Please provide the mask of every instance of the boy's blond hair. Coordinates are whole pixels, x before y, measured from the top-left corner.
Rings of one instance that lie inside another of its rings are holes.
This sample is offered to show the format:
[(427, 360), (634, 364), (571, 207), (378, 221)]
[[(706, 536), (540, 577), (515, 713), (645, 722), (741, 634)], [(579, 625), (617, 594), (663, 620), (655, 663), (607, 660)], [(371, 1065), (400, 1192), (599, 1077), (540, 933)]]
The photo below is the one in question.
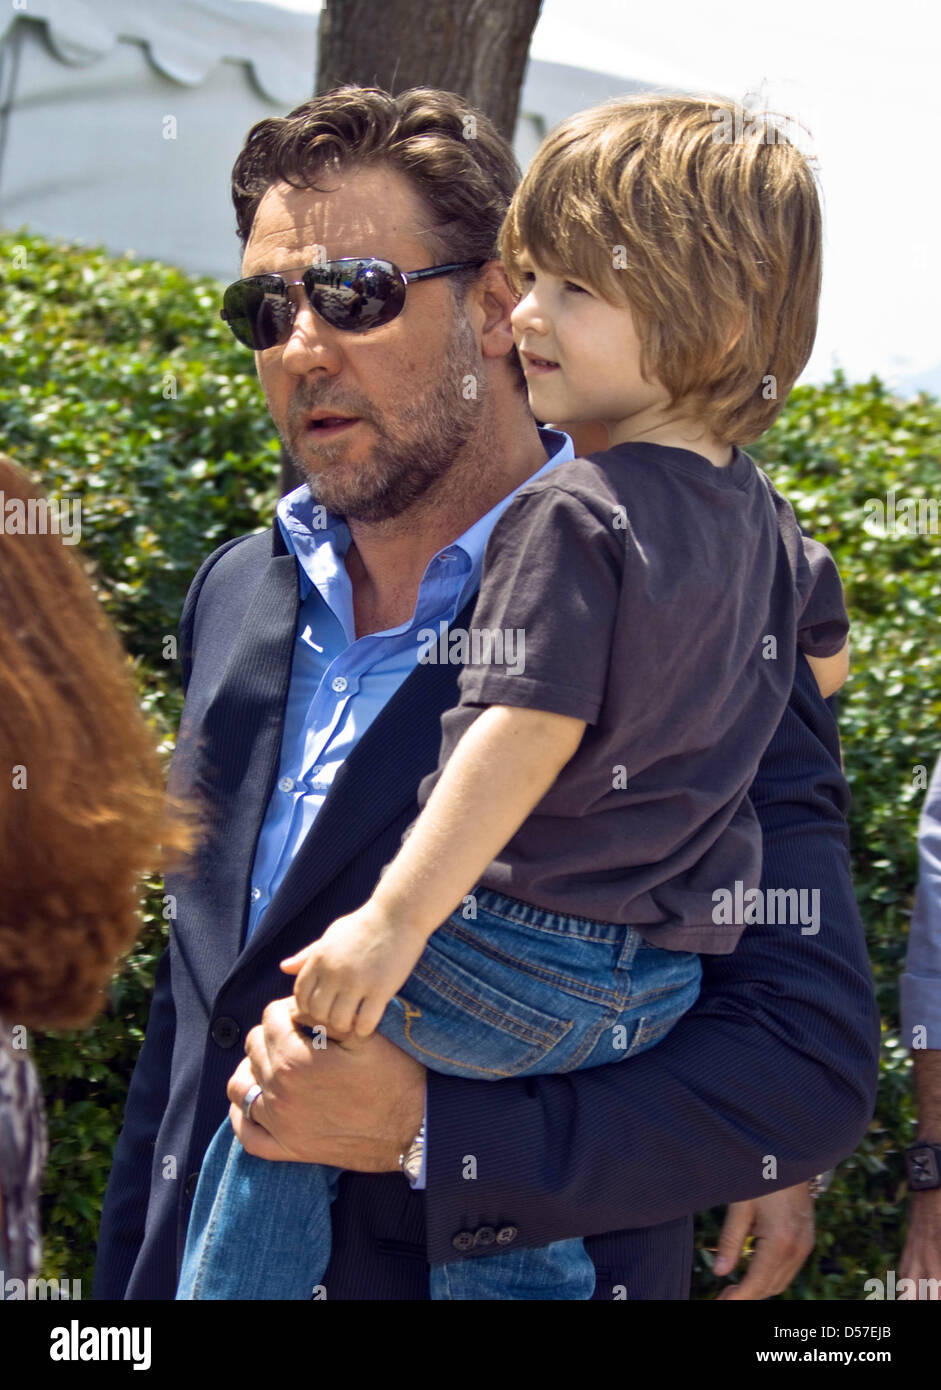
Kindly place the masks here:
[(809, 357), (815, 336), (821, 276), (821, 210), (811, 161), (792, 144), (778, 121), (754, 116), (727, 100), (668, 96), (616, 99), (566, 120), (545, 139), (513, 197), (501, 235), (500, 251), (512, 284), (520, 289), (516, 262), (524, 250), (543, 269), (582, 280), (612, 303), (630, 305), (641, 342), (641, 372), (656, 379), (721, 442), (745, 444), (770, 427)]

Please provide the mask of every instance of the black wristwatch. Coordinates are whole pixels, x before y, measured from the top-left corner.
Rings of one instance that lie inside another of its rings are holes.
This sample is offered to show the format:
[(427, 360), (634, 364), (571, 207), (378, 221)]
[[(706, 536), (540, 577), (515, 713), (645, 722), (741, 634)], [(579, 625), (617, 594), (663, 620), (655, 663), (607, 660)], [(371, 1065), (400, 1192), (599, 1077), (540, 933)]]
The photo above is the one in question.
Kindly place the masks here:
[(909, 1190), (920, 1191), (941, 1188), (941, 1145), (929, 1142), (921, 1142), (910, 1147), (904, 1152)]

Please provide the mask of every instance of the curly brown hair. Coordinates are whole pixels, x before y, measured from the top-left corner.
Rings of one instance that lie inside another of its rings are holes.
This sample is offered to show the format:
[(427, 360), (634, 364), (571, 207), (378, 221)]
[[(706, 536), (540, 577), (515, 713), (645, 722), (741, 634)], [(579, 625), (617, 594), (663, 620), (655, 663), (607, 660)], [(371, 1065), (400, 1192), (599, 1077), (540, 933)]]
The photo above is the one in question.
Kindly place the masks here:
[(74, 1027), (89, 1022), (104, 1004), (103, 993), (120, 955), (130, 947), (139, 931), (136, 884), (141, 872), (157, 869), (161, 856), (179, 863), (197, 839), (194, 812), (166, 802), (163, 775), (154, 737), (141, 716), (127, 658), (80, 564), (59, 535), (35, 523), (29, 533), (3, 521), (14, 512), (48, 518), (47, 503), (13, 462), (0, 454), (0, 785), (3, 789), (0, 813), (0, 1011), (8, 1022), (40, 1028)]
[[(318, 189), (324, 176), (384, 165), (404, 176), (428, 209), (431, 224), (422, 231), (429, 247), (443, 263), (497, 260), (500, 228), (521, 174), (512, 147), (487, 116), (457, 93), (422, 87), (396, 94), (348, 83), (308, 100), (285, 116), (264, 118), (250, 129), (232, 170), (231, 191), (241, 245), (245, 249), (258, 206), (267, 190), (281, 180), (299, 188)], [(460, 301), (480, 270), (466, 269), (447, 278), (453, 298)], [(527, 383), (516, 351), (507, 358), (517, 386), (525, 393)]]

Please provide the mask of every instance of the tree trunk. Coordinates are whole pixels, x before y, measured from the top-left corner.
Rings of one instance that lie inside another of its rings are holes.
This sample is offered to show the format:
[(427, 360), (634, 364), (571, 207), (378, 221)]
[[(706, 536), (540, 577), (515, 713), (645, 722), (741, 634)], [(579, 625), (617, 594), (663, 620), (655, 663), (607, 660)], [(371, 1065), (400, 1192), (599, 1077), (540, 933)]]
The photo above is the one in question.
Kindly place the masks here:
[(326, 0), (320, 18), (317, 93), (344, 83), (377, 86), (395, 94), (417, 86), (429, 86), (457, 92), (489, 116), (508, 140), (513, 141), (521, 88), (531, 36), (539, 15), (542, 0)]
[[(345, 83), (379, 87), (395, 95), (414, 86), (428, 86), (456, 92), (489, 117), (508, 140), (513, 141), (523, 78), (531, 36), (540, 12), (541, 0), (326, 0), (319, 21), (319, 57), (316, 90), (318, 94)], [(304, 480), (282, 449), (280, 489), (283, 494), (297, 487)]]

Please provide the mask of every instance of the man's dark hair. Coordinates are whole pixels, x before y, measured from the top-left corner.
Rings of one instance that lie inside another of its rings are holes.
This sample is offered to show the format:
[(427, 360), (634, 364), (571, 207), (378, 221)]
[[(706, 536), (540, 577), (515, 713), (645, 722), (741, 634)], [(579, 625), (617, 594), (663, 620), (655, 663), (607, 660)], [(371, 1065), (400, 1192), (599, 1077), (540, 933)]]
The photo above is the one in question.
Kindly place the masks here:
[[(266, 190), (281, 180), (299, 188), (317, 189), (322, 176), (377, 166), (390, 167), (406, 176), (432, 215), (425, 236), (439, 262), (498, 259), (498, 234), (521, 173), (511, 147), (486, 115), (455, 93), (429, 88), (413, 88), (395, 97), (382, 90), (349, 84), (312, 98), (284, 117), (266, 118), (252, 127), (232, 170), (232, 196), (242, 248), (246, 245), (257, 208)], [(456, 298), (461, 297), (478, 272), (466, 270), (448, 278)], [(512, 361), (524, 386), (523, 372), (514, 353)]]
[(251, 129), (232, 171), (232, 194), (240, 240), (244, 249), (260, 199), (279, 180), (301, 188), (316, 189), (323, 174), (382, 165), (404, 173), (431, 211), (437, 252), (450, 261), (496, 258), (498, 233), (520, 174), (512, 149), (488, 118), (455, 93), (416, 87), (396, 97), (378, 89), (346, 85), (307, 101), (285, 117), (264, 119)]

